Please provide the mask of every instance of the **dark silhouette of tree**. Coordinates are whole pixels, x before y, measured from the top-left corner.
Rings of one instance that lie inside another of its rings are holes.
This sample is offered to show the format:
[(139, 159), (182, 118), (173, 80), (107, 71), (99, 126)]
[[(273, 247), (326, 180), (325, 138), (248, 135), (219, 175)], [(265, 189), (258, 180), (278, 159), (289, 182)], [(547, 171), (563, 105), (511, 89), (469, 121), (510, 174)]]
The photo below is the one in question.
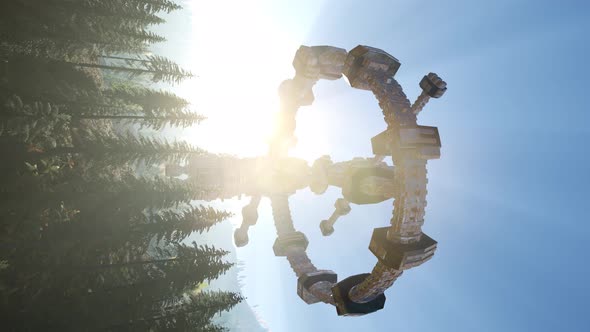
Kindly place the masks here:
[(130, 103), (136, 104), (141, 106), (143, 110), (180, 110), (184, 109), (189, 105), (188, 101), (169, 92), (154, 90), (142, 87), (122, 86), (117, 86), (103, 92), (106, 97)]
[(137, 61), (137, 66), (123, 65), (115, 65), (95, 63), (75, 62), (70, 63), (78, 67), (95, 68), (113, 71), (126, 74), (129, 79), (131, 79), (141, 75), (148, 75), (154, 83), (162, 81), (170, 83), (178, 83), (184, 79), (192, 77), (193, 74), (181, 68), (175, 63), (166, 58), (156, 55), (147, 56), (147, 60)]
[[(130, 124), (137, 124), (158, 130), (166, 126), (182, 127), (184, 128), (198, 124), (206, 118), (202, 115), (183, 110), (167, 109), (157, 110), (125, 109), (121, 110), (115, 107), (95, 106), (88, 103), (84, 106), (78, 106), (70, 104), (66, 106), (54, 106), (56, 104), (35, 102), (30, 104), (24, 104), (19, 97), (14, 96), (6, 101), (4, 105), (0, 107), (0, 121), (13, 132), (19, 131), (26, 132), (30, 131), (31, 126), (42, 128), (46, 130), (63, 130), (64, 123), (72, 120), (101, 120), (124, 121)], [(62, 127), (58, 127), (61, 123)]]
[(231, 214), (205, 206), (193, 206), (191, 201), (204, 197), (211, 189), (194, 182), (140, 175), (138, 165), (160, 165), (167, 161), (178, 163), (193, 155), (205, 152), (182, 142), (169, 142), (157, 138), (115, 134), (114, 126), (131, 123), (154, 128), (190, 126), (199, 123), (204, 117), (189, 111), (189, 102), (171, 93), (147, 87), (145, 81), (175, 83), (192, 75), (168, 59), (155, 55), (146, 56), (149, 45), (166, 40), (150, 30), (150, 26), (165, 22), (158, 14), (181, 9), (171, 0), (5, 0), (0, 3), (0, 152), (4, 157), (0, 166), (0, 316), (5, 330), (47, 330), (70, 331), (90, 330), (149, 331), (169, 330), (222, 331), (210, 321), (214, 315), (235, 306), (243, 297), (231, 292), (202, 292), (201, 285), (228, 271), (232, 264), (224, 260), (226, 251), (211, 246), (182, 244), (195, 232), (204, 232)]
[(127, 162), (135, 162), (144, 161), (148, 163), (158, 163), (167, 161), (174, 162), (183, 162), (191, 155), (205, 153), (200, 149), (192, 146), (184, 142), (171, 142), (145, 137), (139, 137), (128, 135), (121, 137), (112, 137), (95, 135), (93, 140), (87, 140), (83, 142), (79, 142), (76, 146), (66, 147), (57, 147), (49, 149), (45, 151), (35, 151), (30, 153), (32, 158), (41, 158), (59, 155), (74, 154), (82, 154), (85, 158), (102, 160), (119, 164)]
[[(242, 299), (237, 294), (229, 293), (215, 301), (210, 301), (199, 305), (186, 301), (192, 291), (202, 282), (213, 279), (228, 269), (231, 265), (220, 260), (226, 252), (209, 247), (199, 246), (177, 245), (168, 249), (160, 249), (157, 255), (166, 255), (158, 257), (132, 261), (126, 260), (117, 263), (97, 265), (72, 265), (67, 258), (61, 258), (59, 265), (37, 266), (36, 273), (27, 275), (27, 287), (20, 287), (12, 297), (21, 300), (21, 306), (29, 306), (33, 313), (27, 313), (27, 321), (20, 326), (31, 328), (46, 328), (50, 327), (70, 330), (80, 326), (97, 327), (114, 327), (122, 322), (141, 322), (155, 325), (159, 321), (174, 316), (194, 314), (201, 315), (228, 309)], [(10, 314), (9, 321), (23, 318), (18, 304), (11, 308), (3, 308), (3, 313)], [(27, 271), (26, 266), (14, 266), (21, 271)], [(53, 320), (53, 324), (48, 324), (47, 316)]]

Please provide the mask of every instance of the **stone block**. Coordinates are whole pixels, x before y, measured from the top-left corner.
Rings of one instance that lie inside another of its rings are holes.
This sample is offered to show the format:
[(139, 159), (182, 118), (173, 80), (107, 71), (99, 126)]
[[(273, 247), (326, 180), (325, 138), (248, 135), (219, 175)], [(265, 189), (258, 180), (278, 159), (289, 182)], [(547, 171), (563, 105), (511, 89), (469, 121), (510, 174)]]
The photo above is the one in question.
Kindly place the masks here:
[(244, 230), (240, 228), (239, 228), (234, 231), (234, 242), (237, 247), (242, 247), (248, 244), (249, 240), (248, 236), (247, 231)]
[(431, 159), (436, 159), (440, 158), (440, 153), (441, 143), (439, 133), (437, 127), (423, 126), (412, 126), (410, 127), (402, 127), (398, 129), (388, 129), (373, 137), (371, 140), (372, 149), (374, 154), (392, 156), (397, 152), (409, 152), (410, 149), (413, 153), (413, 157), (426, 160)]
[(387, 233), (390, 227), (383, 227), (374, 229), (369, 248), (372, 253), (377, 257), (382, 264), (393, 269), (402, 270), (417, 266), (428, 260), (433, 256), (437, 246), (437, 242), (425, 234), (422, 233), (419, 241), (405, 244), (393, 242), (387, 239)]
[(386, 299), (385, 295), (381, 294), (372, 300), (365, 303), (361, 303), (353, 302), (349, 297), (349, 291), (355, 286), (363, 282), (370, 274), (366, 273), (352, 276), (345, 279), (335, 284), (332, 289), (333, 298), (335, 302), (338, 316), (360, 316), (374, 312), (383, 309)]
[(306, 273), (299, 277), (297, 287), (297, 293), (307, 304), (311, 304), (316, 303), (321, 301), (310, 293), (309, 289), (317, 282), (324, 282), (337, 283), (337, 275), (335, 272), (328, 270), (319, 270), (312, 272)]
[(447, 88), (446, 84), (437, 74), (433, 73), (429, 73), (429, 74), (423, 77), (419, 85), (425, 93), (429, 96), (434, 98), (438, 98), (442, 96), (446, 92)]
[(249, 205), (247, 205), (242, 208), (242, 212), (243, 224), (248, 225), (255, 225), (257, 221), (258, 217), (257, 206)]
[(330, 220), (322, 220), (320, 223), (320, 229), (322, 233), (323, 236), (327, 236), (331, 235), (334, 231), (334, 227), (333, 226), (329, 221)]
[(308, 240), (304, 234), (300, 232), (292, 232), (292, 233), (279, 237), (275, 241), (274, 246), (273, 244), (273, 249), (275, 256), (287, 256), (288, 250), (294, 248), (298, 248), (302, 251), (306, 250), (308, 244)]
[(368, 177), (377, 177), (394, 180), (395, 176), (394, 170), (387, 167), (377, 166), (371, 166), (369, 167), (358, 167), (353, 170), (350, 181), (350, 185), (346, 187), (345, 191), (343, 187), (342, 194), (347, 201), (358, 205), (369, 204), (376, 204), (392, 198), (381, 194), (372, 194), (366, 193), (361, 190), (361, 185), (364, 179)]
[(376, 76), (382, 75), (388, 77), (394, 77), (401, 64), (397, 59), (384, 51), (376, 48), (360, 45), (349, 52), (343, 68), (343, 73), (347, 78), (351, 86), (358, 89), (371, 90), (369, 80)]
[(317, 80), (319, 77), (320, 71), (319, 60), (317, 55), (314, 51), (312, 47), (304, 46), (302, 45), (297, 51), (293, 61), (293, 66), (295, 69), (297, 74), (305, 77)]
[(350, 204), (345, 199), (339, 198), (338, 198), (335, 203), (334, 206), (336, 209), (337, 214), (342, 216), (347, 214), (350, 213), (351, 209)]
[(393, 150), (393, 137), (392, 130), (386, 130), (371, 138), (372, 151), (374, 155), (392, 156)]

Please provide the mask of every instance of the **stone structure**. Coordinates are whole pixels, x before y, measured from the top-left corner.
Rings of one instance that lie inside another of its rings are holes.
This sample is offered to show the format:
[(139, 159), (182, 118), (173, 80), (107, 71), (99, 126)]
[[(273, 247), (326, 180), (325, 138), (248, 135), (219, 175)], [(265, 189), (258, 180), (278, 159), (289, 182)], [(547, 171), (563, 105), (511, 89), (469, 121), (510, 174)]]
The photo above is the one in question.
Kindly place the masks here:
[[(297, 293), (308, 304), (322, 302), (335, 305), (338, 315), (354, 316), (368, 314), (383, 308), (385, 301), (384, 293), (405, 270), (422, 264), (434, 255), (437, 243), (422, 232), (426, 204), (427, 160), (440, 158), (441, 143), (437, 128), (417, 125), (417, 117), (430, 98), (439, 98), (446, 90), (446, 83), (434, 73), (427, 74), (419, 84), (423, 91), (412, 106), (394, 76), (401, 66), (398, 60), (382, 50), (361, 45), (348, 52), (343, 49), (328, 46), (300, 47), (293, 62), (296, 73), (294, 77), (283, 82), (279, 89), (281, 100), (278, 125), (271, 139), (268, 155), (264, 157), (240, 159), (225, 157), (197, 157), (184, 166), (168, 166), (167, 173), (172, 176), (184, 173), (205, 183), (211, 178), (211, 186), (218, 189), (207, 199), (228, 198), (244, 194), (253, 198), (243, 210), (243, 222), (233, 235), (237, 245), (242, 246), (248, 243), (248, 228), (255, 224), (257, 219), (257, 207), (261, 196), (270, 197), (277, 236), (273, 249), (276, 256), (286, 257), (298, 278)], [(358, 158), (334, 164), (327, 155), (315, 161), (311, 167), (304, 161), (287, 157), (289, 148), (295, 144), (296, 113), (301, 106), (310, 105), (314, 100), (312, 88), (319, 79), (340, 79), (344, 75), (352, 87), (371, 91), (376, 97), (383, 113), (386, 126), (385, 130), (371, 139), (374, 158)], [(389, 226), (375, 229), (369, 247), (378, 260), (371, 272), (346, 278), (338, 282), (336, 272), (317, 269), (306, 254), (308, 239), (294, 228), (287, 198), (298, 190), (309, 186), (314, 193), (321, 194), (331, 185), (341, 188), (343, 197), (337, 200), (333, 215), (319, 224), (323, 235), (331, 234), (337, 218), (350, 212), (350, 204), (374, 204), (394, 198), (393, 213)], [(395, 167), (389, 166), (381, 160), (385, 157), (391, 157)]]
[[(446, 91), (446, 83), (434, 73), (427, 74), (420, 83), (423, 92), (412, 106), (394, 76), (400, 68), (400, 62), (394, 57), (379, 49), (361, 45), (348, 52), (338, 48), (323, 46), (311, 47), (301, 46), (294, 58), (295, 77), (282, 83), (280, 92), (283, 103), (282, 115), (289, 124), (288, 128), (277, 133), (270, 150), (271, 155), (285, 156), (288, 149), (286, 142), (294, 142), (295, 114), (300, 106), (308, 105), (314, 101), (312, 87), (320, 78), (337, 79), (344, 74), (352, 87), (371, 91), (376, 97), (382, 110), (387, 129), (372, 139), (373, 152), (378, 156), (363, 166), (363, 161), (355, 160), (337, 165), (330, 163), (329, 159), (312, 166), (312, 172), (316, 174), (311, 189), (321, 194), (329, 185), (336, 185), (342, 188), (345, 200), (358, 204), (372, 204), (395, 197), (390, 227), (375, 229), (370, 248), (378, 260), (371, 274), (359, 274), (334, 283), (331, 272), (324, 278), (309, 261), (302, 247), (287, 252), (287, 257), (299, 278), (298, 293), (307, 304), (319, 300), (336, 305), (338, 315), (360, 315), (370, 313), (383, 308), (385, 300), (384, 291), (407, 269), (421, 264), (431, 258), (436, 248), (436, 242), (422, 233), (426, 200), (426, 161), (440, 157), (440, 138), (435, 127), (418, 126), (416, 118), (431, 97), (438, 98)], [(344, 214), (347, 209), (342, 207), (342, 200), (331, 218), (321, 223), (321, 230), (326, 235), (331, 233), (337, 216)], [(275, 222), (277, 228), (293, 228), (291, 218), (283, 217)], [(378, 165), (382, 156), (391, 156), (396, 169)], [(327, 291), (331, 283), (331, 294)], [(276, 215), (288, 214), (284, 211)]]

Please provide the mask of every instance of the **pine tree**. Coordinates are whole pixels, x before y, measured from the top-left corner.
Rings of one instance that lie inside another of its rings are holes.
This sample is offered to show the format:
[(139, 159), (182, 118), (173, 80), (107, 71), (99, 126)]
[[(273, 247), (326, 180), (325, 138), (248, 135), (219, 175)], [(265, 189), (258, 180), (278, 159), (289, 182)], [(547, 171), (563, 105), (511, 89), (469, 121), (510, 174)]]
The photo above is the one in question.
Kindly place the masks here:
[(197, 124), (204, 120), (203, 116), (199, 114), (189, 113), (182, 112), (174, 116), (161, 116), (139, 115), (111, 115), (107, 114), (97, 115), (89, 115), (85, 114), (77, 116), (74, 118), (85, 120), (93, 119), (96, 120), (105, 120), (105, 119), (117, 121), (125, 121), (131, 124), (138, 124), (142, 127), (146, 127), (159, 130), (167, 126), (181, 127), (186, 128)]
[(192, 295), (180, 302), (172, 305), (164, 306), (158, 314), (146, 319), (131, 322), (125, 325), (116, 327), (121, 328), (123, 327), (138, 330), (151, 326), (158, 330), (186, 330), (209, 331), (224, 331), (226, 330), (218, 326), (208, 324), (204, 325), (203, 323), (209, 322), (214, 315), (220, 312), (229, 310), (238, 303), (242, 301), (242, 297), (234, 293), (217, 291), (218, 292), (208, 292)]
[(194, 147), (184, 142), (170, 142), (144, 137), (139, 137), (128, 135), (121, 137), (115, 137), (101, 136), (97, 135), (91, 140), (80, 142), (75, 146), (67, 147), (57, 147), (37, 152), (30, 152), (32, 158), (44, 158), (58, 155), (73, 154), (77, 154), (84, 155), (85, 158), (120, 164), (143, 161), (147, 163), (159, 163), (167, 161), (179, 163), (185, 161), (189, 156), (197, 154), (204, 154), (203, 150)]
[(173, 243), (182, 241), (194, 232), (201, 232), (209, 230), (212, 226), (221, 221), (228, 218), (231, 214), (227, 212), (216, 210), (210, 207), (201, 206), (189, 208), (183, 211), (166, 211), (150, 216), (142, 216), (137, 218), (138, 222), (134, 229), (138, 233), (147, 233), (156, 235), (158, 242), (164, 240), (169, 243)]
[(142, 111), (146, 112), (151, 111), (155, 113), (158, 112), (166, 112), (163, 114), (170, 114), (167, 112), (172, 112), (185, 110), (189, 105), (188, 101), (167, 91), (162, 91), (139, 87), (121, 85), (117, 85), (109, 89), (105, 90), (103, 93), (105, 97), (114, 102), (119, 102), (125, 104), (134, 104), (140, 106)]
[(0, 128), (6, 128), (6, 134), (20, 131), (24, 133), (29, 132), (31, 126), (46, 130), (54, 129), (64, 131), (63, 126), (71, 121), (88, 120), (101, 120), (122, 121), (132, 124), (138, 124), (142, 126), (159, 130), (166, 126), (173, 126), (186, 128), (199, 123), (206, 118), (202, 115), (182, 110), (144, 110), (124, 108), (123, 110), (113, 107), (92, 105), (88, 102), (85, 106), (68, 104), (61, 107), (48, 103), (35, 102), (31, 104), (24, 104), (18, 96), (8, 99), (4, 106), (0, 108)]
[(170, 60), (157, 56), (142, 56), (151, 44), (165, 40), (148, 29), (150, 25), (164, 23), (158, 13), (175, 11), (181, 7), (169, 0), (8, 0), (0, 2), (0, 153), (6, 157), (0, 165), (0, 275), (0, 317), (6, 330), (49, 330), (74, 331), (94, 329), (121, 330), (177, 330), (222, 331), (221, 327), (211, 324), (211, 317), (243, 300), (238, 294), (194, 292), (202, 284), (226, 272), (232, 264), (222, 260), (227, 252), (213, 247), (181, 244), (191, 233), (205, 231), (230, 214), (207, 207), (187, 207), (191, 200), (201, 198), (208, 189), (194, 183), (170, 179), (136, 177), (133, 165), (139, 162), (159, 164), (165, 161), (178, 162), (203, 151), (184, 143), (132, 136), (115, 137), (105, 131), (91, 128), (91, 124), (116, 121), (124, 121), (160, 128), (165, 125), (186, 126), (198, 123), (202, 117), (189, 111), (187, 101), (173, 94), (144, 87), (137, 83), (102, 82), (110, 77), (105, 72), (123, 74), (129, 79), (149, 77), (153, 82), (177, 82), (192, 75)]
[[(169, 1), (124, 1), (106, 0), (54, 1), (34, 2), (23, 0), (7, 0), (3, 5), (5, 16), (1, 16), (0, 33), (1, 38), (16, 44), (32, 42), (38, 47), (56, 50), (60, 53), (66, 53), (73, 50), (80, 51), (97, 45), (103, 50), (111, 52), (132, 52), (146, 49), (142, 42), (153, 43), (163, 39), (144, 29), (149, 25), (163, 22), (156, 14), (160, 11), (170, 12), (181, 7)], [(12, 27), (27, 26), (27, 29), (16, 29)], [(38, 13), (36, 17), (32, 17), (31, 12)]]
[(192, 77), (192, 73), (183, 69), (175, 63), (168, 59), (167, 58), (155, 55), (149, 55), (145, 61), (139, 62), (137, 66), (121, 65), (114, 65), (94, 63), (80, 62), (70, 63), (78, 67), (95, 68), (123, 73), (127, 75), (129, 79), (142, 75), (148, 75), (153, 82), (159, 82), (178, 83), (184, 79)]
[[(18, 312), (25, 306), (32, 306), (27, 309), (34, 309), (33, 316), (29, 316), (25, 324), (36, 324), (47, 327), (47, 317), (53, 320), (55, 325), (66, 330), (74, 329), (78, 326), (103, 326), (107, 323), (138, 320), (147, 320), (143, 317), (153, 318), (152, 313), (163, 306), (178, 306), (186, 295), (201, 282), (215, 278), (228, 269), (231, 265), (220, 260), (227, 252), (217, 249), (193, 244), (193, 246), (177, 245), (168, 249), (160, 249), (158, 255), (166, 255), (155, 259), (146, 258), (142, 260), (92, 266), (69, 266), (67, 257), (62, 259), (62, 264), (52, 269), (42, 265), (36, 267), (37, 274), (29, 275), (27, 287), (21, 287), (13, 296), (24, 301), (2, 313), (15, 315), (11, 319), (17, 319), (22, 315)], [(220, 311), (232, 303), (226, 299), (225, 303), (206, 309)], [(242, 300), (238, 295), (233, 294), (233, 301)]]

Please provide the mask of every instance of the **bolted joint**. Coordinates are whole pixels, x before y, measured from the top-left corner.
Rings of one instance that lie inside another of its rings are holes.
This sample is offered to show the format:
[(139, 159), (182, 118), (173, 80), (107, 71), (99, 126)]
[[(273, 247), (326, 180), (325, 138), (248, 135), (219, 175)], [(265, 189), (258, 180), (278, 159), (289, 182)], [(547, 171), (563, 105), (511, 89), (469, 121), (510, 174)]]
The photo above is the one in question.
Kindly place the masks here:
[(386, 300), (385, 295), (382, 293), (370, 301), (363, 303), (358, 303), (351, 300), (349, 296), (349, 293), (352, 288), (362, 283), (370, 274), (368, 273), (351, 276), (335, 284), (332, 288), (333, 299), (334, 299), (336, 306), (338, 316), (360, 316), (380, 310), (383, 308)]
[(239, 228), (234, 231), (234, 242), (237, 247), (242, 247), (248, 244), (249, 240), (247, 232), (247, 230), (242, 228)]
[(297, 293), (302, 300), (308, 304), (313, 304), (322, 301), (319, 299), (310, 292), (310, 288), (315, 284), (319, 282), (328, 282), (333, 284), (337, 282), (337, 275), (335, 272), (328, 270), (319, 270), (317, 271), (305, 273), (298, 278), (297, 289)]
[(446, 92), (447, 88), (447, 83), (440, 78), (437, 74), (433, 73), (429, 73), (429, 74), (423, 77), (419, 84), (422, 89), (424, 93), (431, 97), (435, 98), (439, 98)]
[(422, 233), (419, 241), (405, 244), (389, 241), (387, 238), (388, 227), (374, 229), (369, 248), (372, 253), (377, 257), (382, 264), (390, 268), (398, 270), (403, 270), (418, 266), (430, 259), (433, 256), (437, 246), (437, 242), (425, 234)]
[(306, 250), (308, 244), (308, 240), (304, 234), (300, 232), (293, 232), (283, 236), (278, 237), (273, 245), (273, 249), (275, 256), (287, 256), (288, 250), (297, 248), (302, 251)]
[(336, 209), (336, 213), (341, 216), (346, 215), (351, 211), (351, 208), (349, 202), (342, 198), (338, 198), (335, 203), (334, 206)]
[(323, 236), (327, 236), (331, 235), (334, 231), (334, 228), (332, 223), (328, 220), (322, 220), (320, 223), (320, 229), (322, 233)]

